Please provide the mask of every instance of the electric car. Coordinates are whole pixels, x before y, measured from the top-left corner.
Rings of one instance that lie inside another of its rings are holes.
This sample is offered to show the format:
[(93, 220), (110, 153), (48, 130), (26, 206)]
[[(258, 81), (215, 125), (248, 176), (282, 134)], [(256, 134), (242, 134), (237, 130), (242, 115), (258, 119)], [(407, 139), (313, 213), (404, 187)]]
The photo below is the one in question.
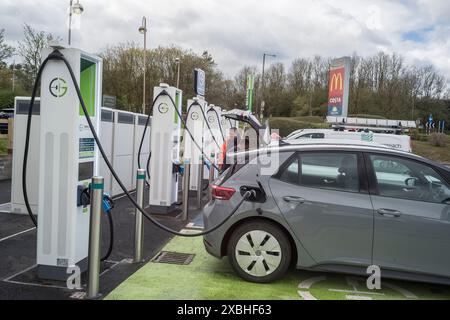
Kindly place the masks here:
[(356, 142), (345, 144), (323, 139), (313, 144), (284, 145), (251, 151), (232, 156), (241, 160), (232, 165), (212, 185), (212, 200), (203, 208), (204, 229), (210, 229), (226, 219), (250, 189), (254, 191), (239, 207), (229, 220), (214, 232), (204, 236), (204, 246), (209, 253), (218, 258), (227, 256), (236, 273), (246, 280), (254, 282), (270, 282), (280, 278), (292, 264), (299, 269), (347, 273), (365, 275), (368, 266), (377, 265), (381, 267), (383, 277), (409, 280), (450, 284), (450, 168), (413, 154), (365, 142)]

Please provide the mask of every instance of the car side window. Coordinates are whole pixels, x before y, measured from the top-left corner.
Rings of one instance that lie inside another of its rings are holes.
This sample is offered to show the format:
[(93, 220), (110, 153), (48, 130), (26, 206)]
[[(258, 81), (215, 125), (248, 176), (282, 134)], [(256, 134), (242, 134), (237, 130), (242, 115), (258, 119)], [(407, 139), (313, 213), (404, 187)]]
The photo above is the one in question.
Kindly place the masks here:
[(359, 174), (358, 169), (358, 155), (355, 153), (333, 152), (315, 152), (313, 153), (304, 153), (300, 155), (300, 185), (308, 187), (350, 192), (359, 192), (360, 190)]
[(277, 174), (277, 178), (282, 181), (289, 183), (295, 184), (299, 184), (299, 162), (298, 155), (295, 155), (289, 159), (287, 164), (285, 166), (284, 164), (284, 169), (279, 173)]
[(324, 133), (308, 133), (303, 135), (302, 135), (298, 138), (301, 139), (323, 139), (325, 137)]
[(369, 155), (375, 175), (379, 194), (381, 196), (437, 203), (445, 203), (450, 200), (450, 188), (443, 178), (430, 166), (419, 162), (398, 157), (379, 155)]

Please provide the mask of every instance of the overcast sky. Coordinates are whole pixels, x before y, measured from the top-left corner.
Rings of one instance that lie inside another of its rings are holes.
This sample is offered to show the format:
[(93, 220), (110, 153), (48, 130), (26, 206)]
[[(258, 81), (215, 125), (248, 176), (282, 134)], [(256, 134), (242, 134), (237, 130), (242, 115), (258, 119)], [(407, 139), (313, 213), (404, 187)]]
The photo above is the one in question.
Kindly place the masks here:
[[(206, 49), (212, 54), (219, 67), (230, 77), (245, 64), (260, 66), (263, 52), (276, 53), (278, 58), (269, 60), (287, 63), (298, 57), (310, 57), (317, 55), (338, 57), (356, 52), (364, 56), (373, 54), (380, 50), (401, 53), (410, 63), (433, 63), (446, 77), (450, 78), (450, 0), (338, 0), (159, 0), (80, 0), (85, 10), (81, 18), (79, 30), (74, 30), (72, 45), (91, 52), (98, 52), (108, 45), (131, 41), (142, 43), (142, 37), (137, 30), (143, 15), (147, 16), (149, 29), (148, 42), (150, 47), (165, 46), (173, 44), (201, 53)], [(69, 0), (0, 0), (0, 28), (5, 28), (8, 42), (13, 45), (22, 38), (22, 24), (27, 23), (37, 29), (55, 33), (67, 41), (67, 16)]]

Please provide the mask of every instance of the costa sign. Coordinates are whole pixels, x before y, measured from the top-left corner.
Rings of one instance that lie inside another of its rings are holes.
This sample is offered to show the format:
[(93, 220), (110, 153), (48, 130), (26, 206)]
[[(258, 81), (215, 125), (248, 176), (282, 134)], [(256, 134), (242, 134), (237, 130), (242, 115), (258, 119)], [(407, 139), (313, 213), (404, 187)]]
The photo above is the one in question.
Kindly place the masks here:
[(348, 104), (349, 76), (347, 71), (349, 68), (349, 62), (348, 58), (342, 58), (340, 59), (334, 60), (331, 66), (329, 76), (329, 86), (328, 109), (328, 116), (347, 116)]

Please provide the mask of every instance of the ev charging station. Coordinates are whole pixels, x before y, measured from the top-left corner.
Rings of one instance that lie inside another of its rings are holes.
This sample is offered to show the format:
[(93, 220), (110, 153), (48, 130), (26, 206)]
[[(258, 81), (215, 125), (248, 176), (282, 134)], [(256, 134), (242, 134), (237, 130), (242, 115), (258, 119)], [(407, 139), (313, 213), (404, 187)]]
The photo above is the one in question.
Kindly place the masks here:
[[(101, 132), (100, 139), (108, 160), (112, 163), (114, 134), (114, 121), (117, 116), (117, 111), (109, 108), (102, 108), (101, 113), (101, 125), (100, 130)], [(102, 177), (104, 177), (104, 191), (112, 196), (112, 188), (113, 178), (111, 173), (104, 159), (100, 156), (99, 163), (99, 172)]]
[(179, 182), (177, 166), (180, 162), (180, 150), (181, 120), (179, 116), (182, 112), (182, 91), (176, 88), (163, 83), (154, 88), (153, 100), (155, 101), (153, 112), (151, 140), (150, 181), (151, 186), (149, 192), (149, 202), (151, 212), (155, 213), (166, 214), (174, 210), (174, 206), (178, 201), (178, 188)]
[[(133, 113), (124, 111), (117, 111), (116, 116), (117, 116), (114, 122), (113, 147), (113, 165), (120, 179), (128, 191), (132, 189), (133, 164), (134, 146), (134, 132), (135, 116)], [(115, 179), (112, 184), (112, 190), (111, 194), (114, 195), (122, 194), (123, 191)]]
[(224, 136), (227, 137), (229, 132), (229, 130), (232, 126), (233, 127), (231, 120), (224, 117), (225, 110), (222, 110), (221, 115), (221, 127), (223, 131)]
[[(144, 131), (148, 116), (143, 114), (135, 114), (134, 135), (134, 151), (132, 177), (132, 189), (136, 188), (136, 173), (139, 166), (138, 157), (139, 149), (141, 141)], [(150, 153), (150, 135), (152, 123), (152, 119), (150, 118), (142, 146), (140, 158), (140, 163), (141, 167), (147, 170), (147, 164)]]
[[(189, 190), (196, 191), (199, 189), (199, 176), (203, 167), (203, 159), (202, 150), (197, 146), (203, 147), (203, 133), (206, 126), (203, 114), (205, 114), (207, 106), (207, 102), (203, 99), (196, 97), (192, 99), (188, 100), (187, 105), (188, 106), (187, 110), (186, 129), (184, 133), (184, 158), (189, 160), (192, 165), (190, 169)], [(194, 143), (188, 131), (191, 133), (198, 146)]]
[[(208, 122), (210, 130), (205, 130), (204, 147), (205, 154), (209, 157), (213, 155), (215, 159), (210, 158), (217, 164), (217, 157), (220, 152), (220, 148), (224, 142), (224, 137), (222, 132), (220, 123), (221, 119), (221, 108), (210, 104), (206, 113), (206, 118)], [(209, 170), (205, 166), (204, 171), (204, 177), (209, 177)], [(217, 170), (214, 170), (215, 174), (215, 178), (218, 174)]]
[[(24, 154), (24, 150), (23, 146), (25, 142), (26, 130), (28, 114), (31, 97), (15, 97), (14, 107), (15, 105), (14, 124), (13, 157), (12, 170), (11, 191), (11, 206), (10, 211), (14, 213), (23, 214), (27, 213), (22, 190), (22, 167)], [(37, 169), (39, 166), (39, 161), (40, 139), (39, 135), (40, 129), (40, 98), (35, 99), (33, 111), (33, 120), (31, 124), (31, 128), (30, 141), (28, 155), (29, 163), (33, 163)], [(38, 212), (38, 192), (39, 170), (27, 170), (28, 194), (29, 205), (35, 214)]]
[[(80, 190), (88, 187), (92, 177), (98, 174), (98, 152), (79, 100), (69, 71), (64, 62), (59, 60), (50, 60), (42, 74), (41, 81), (40, 121), (41, 119), (40, 142), (39, 186), (37, 252), (38, 275), (40, 278), (61, 280), (68, 278), (67, 267), (78, 265), (83, 272), (87, 266), (89, 222), (90, 214), (89, 206), (80, 204)], [(73, 48), (59, 49), (70, 64), (96, 131), (100, 130), (100, 112), (102, 85), (102, 59)], [(45, 48), (42, 53), (43, 60), (52, 53), (53, 48)]]

